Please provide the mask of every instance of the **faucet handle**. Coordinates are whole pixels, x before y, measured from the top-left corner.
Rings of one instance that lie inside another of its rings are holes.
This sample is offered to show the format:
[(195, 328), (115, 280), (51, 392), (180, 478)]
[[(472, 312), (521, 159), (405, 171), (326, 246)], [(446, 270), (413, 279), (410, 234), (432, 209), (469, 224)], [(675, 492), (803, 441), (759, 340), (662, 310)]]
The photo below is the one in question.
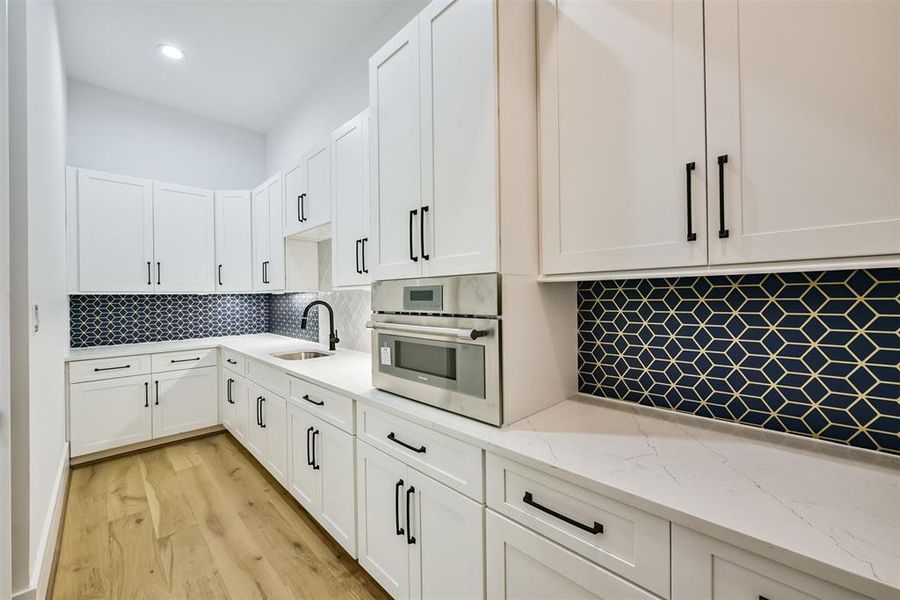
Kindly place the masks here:
[(340, 340), (338, 336), (338, 330), (336, 329), (335, 328), (333, 336), (335, 344), (340, 342)]

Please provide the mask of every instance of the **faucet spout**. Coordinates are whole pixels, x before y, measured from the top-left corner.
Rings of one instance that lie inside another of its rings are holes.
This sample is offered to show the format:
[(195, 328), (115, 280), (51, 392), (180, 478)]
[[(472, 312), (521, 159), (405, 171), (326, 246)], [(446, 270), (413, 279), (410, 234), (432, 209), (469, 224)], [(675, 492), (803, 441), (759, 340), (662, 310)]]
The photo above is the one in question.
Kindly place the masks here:
[(301, 329), (307, 329), (308, 323), (308, 314), (311, 308), (315, 306), (324, 306), (327, 310), (329, 317), (329, 351), (335, 351), (336, 345), (340, 340), (337, 335), (337, 331), (334, 326), (334, 315), (332, 307), (327, 302), (320, 300), (316, 300), (306, 305), (302, 313), (300, 325)]

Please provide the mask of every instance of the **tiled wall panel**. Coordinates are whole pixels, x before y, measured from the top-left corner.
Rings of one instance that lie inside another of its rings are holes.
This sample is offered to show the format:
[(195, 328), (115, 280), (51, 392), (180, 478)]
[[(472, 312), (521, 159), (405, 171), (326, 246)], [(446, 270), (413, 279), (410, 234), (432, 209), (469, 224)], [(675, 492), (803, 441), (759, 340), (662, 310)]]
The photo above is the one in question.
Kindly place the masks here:
[[(271, 296), (269, 310), (269, 332), (314, 342), (319, 342), (319, 310), (325, 311), (315, 306), (310, 312), (306, 329), (300, 329), (302, 313), (308, 303), (316, 299), (316, 293), (292, 293), (290, 294), (276, 294)], [(327, 344), (327, 334), (322, 340)]]
[(846, 444), (900, 455), (900, 270), (896, 269), (580, 282), (578, 290), (579, 350), (579, 387), (582, 392)]

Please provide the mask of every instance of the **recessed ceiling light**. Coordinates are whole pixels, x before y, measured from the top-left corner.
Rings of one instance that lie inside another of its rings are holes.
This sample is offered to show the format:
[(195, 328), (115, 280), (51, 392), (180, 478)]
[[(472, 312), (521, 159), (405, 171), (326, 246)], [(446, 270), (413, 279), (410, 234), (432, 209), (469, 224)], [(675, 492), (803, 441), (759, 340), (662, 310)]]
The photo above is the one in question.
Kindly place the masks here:
[(174, 46), (166, 44), (162, 44), (158, 45), (159, 51), (166, 57), (175, 61), (181, 60), (185, 57), (185, 53), (180, 49)]

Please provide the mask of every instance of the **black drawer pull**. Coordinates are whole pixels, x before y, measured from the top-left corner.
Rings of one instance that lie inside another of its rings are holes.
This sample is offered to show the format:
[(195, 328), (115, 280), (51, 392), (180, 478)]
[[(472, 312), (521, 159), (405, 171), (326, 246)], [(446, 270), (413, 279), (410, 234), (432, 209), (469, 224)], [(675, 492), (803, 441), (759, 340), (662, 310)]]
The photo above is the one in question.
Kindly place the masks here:
[(691, 242), (696, 241), (697, 237), (696, 233), (693, 231), (692, 216), (692, 188), (691, 181), (692, 173), (696, 168), (695, 162), (690, 162), (686, 164), (686, 189), (687, 215), (687, 241)]
[(728, 154), (717, 156), (719, 183), (719, 216), (720, 226), (718, 236), (721, 239), (728, 238), (730, 234), (729, 230), (725, 226), (725, 202), (724, 179), (724, 166), (728, 161)]
[(411, 509), (410, 511), (411, 497), (415, 490), (414, 486), (411, 486), (406, 493), (406, 517), (407, 543), (411, 545), (416, 543), (416, 538), (412, 534), (410, 519)]
[(94, 372), (99, 372), (117, 370), (130, 368), (131, 364), (127, 364), (125, 365), (112, 367), (100, 368), (94, 368)]
[(226, 359), (226, 362), (230, 364), (235, 365), (237, 364), (237, 361), (234, 360), (229, 358), (230, 359)]
[(324, 401), (318, 401), (312, 400), (308, 394), (306, 394), (302, 396), (304, 400), (318, 406), (322, 406), (324, 405)]
[(180, 359), (170, 359), (170, 363), (174, 364), (177, 363), (189, 362), (198, 361), (200, 360), (200, 357), (192, 357), (194, 358)]
[(592, 527), (585, 525), (571, 518), (561, 514), (534, 501), (531, 492), (524, 492), (523, 502), (569, 524), (592, 534), (602, 534), (604, 529), (602, 524), (594, 522)]
[(405, 531), (400, 525), (400, 518), (399, 514), (400, 510), (399, 505), (399, 493), (404, 484), (402, 479), (395, 484), (395, 531), (398, 536), (404, 535)]
[(426, 446), (421, 446), (417, 448), (397, 439), (394, 432), (390, 432), (387, 437), (389, 440), (417, 453), (426, 453)]

